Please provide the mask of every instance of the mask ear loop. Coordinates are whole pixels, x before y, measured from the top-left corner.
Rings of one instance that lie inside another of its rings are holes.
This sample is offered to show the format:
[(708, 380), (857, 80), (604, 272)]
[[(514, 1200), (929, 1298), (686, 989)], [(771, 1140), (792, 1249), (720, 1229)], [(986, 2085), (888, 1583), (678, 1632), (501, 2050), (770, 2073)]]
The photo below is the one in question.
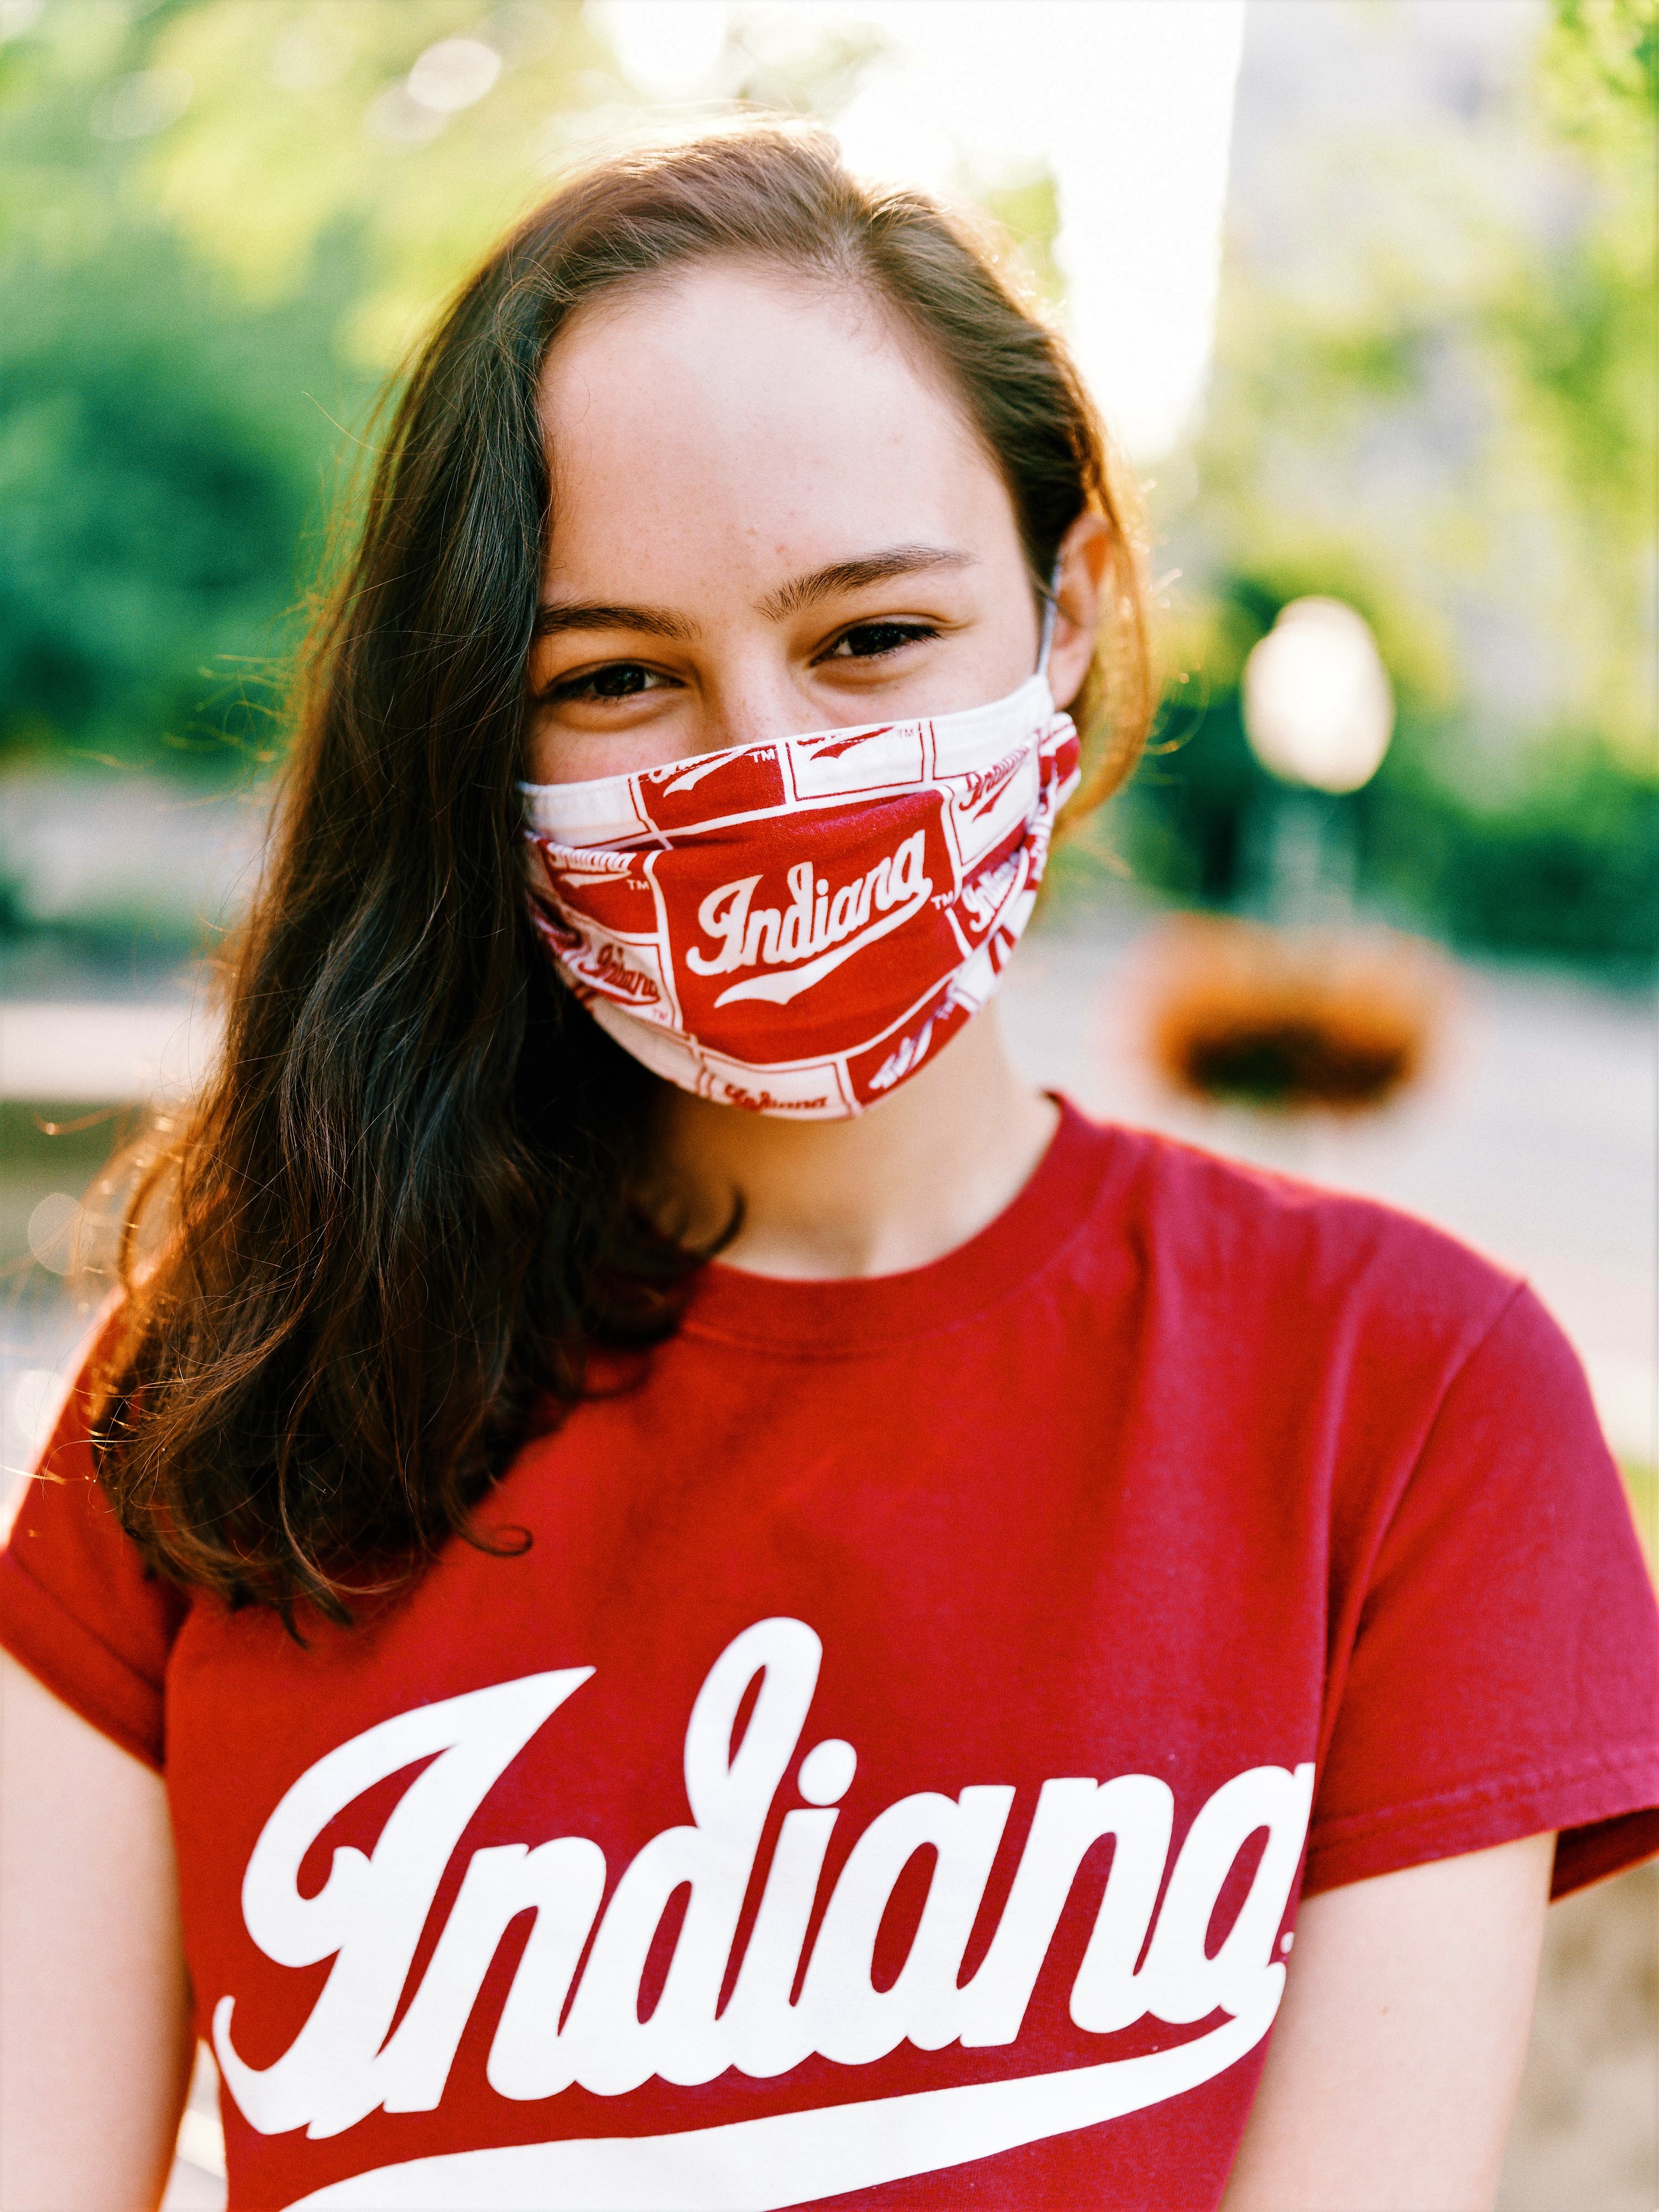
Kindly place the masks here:
[(1061, 571), (1061, 561), (1057, 558), (1050, 577), (1048, 589), (1046, 595), (1041, 634), (1039, 655), (1035, 673), (1046, 678), (1058, 611), (1057, 593)]

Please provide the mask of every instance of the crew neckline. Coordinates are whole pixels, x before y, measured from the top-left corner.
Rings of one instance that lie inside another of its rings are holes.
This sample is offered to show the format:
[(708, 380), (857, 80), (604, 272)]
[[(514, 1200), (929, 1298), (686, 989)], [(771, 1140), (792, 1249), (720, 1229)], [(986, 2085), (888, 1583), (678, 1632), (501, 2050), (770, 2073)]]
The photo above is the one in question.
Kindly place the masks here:
[(888, 1346), (956, 1327), (1018, 1291), (1041, 1273), (1073, 1236), (1097, 1199), (1112, 1156), (1111, 1131), (1090, 1121), (1065, 1097), (1056, 1094), (1060, 1122), (1032, 1173), (1002, 1212), (966, 1242), (921, 1267), (882, 1275), (808, 1279), (770, 1276), (713, 1261), (700, 1272), (682, 1325), (683, 1334), (732, 1343), (823, 1354)]

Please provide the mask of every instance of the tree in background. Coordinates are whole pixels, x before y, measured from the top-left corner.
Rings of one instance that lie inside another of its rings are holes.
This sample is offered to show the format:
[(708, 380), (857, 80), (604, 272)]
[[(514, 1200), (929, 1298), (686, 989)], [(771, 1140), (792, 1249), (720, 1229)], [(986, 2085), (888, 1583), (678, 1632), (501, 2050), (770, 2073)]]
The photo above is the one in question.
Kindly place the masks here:
[[(283, 678), (320, 560), (325, 519), (367, 429), (374, 396), (463, 272), (586, 145), (641, 125), (641, 104), (580, 0), (508, 0), (480, 15), (475, 0), (171, 0), (131, 10), (113, 0), (6, 0), (0, 10), (0, 483), (9, 520), (0, 554), (0, 757), (79, 757), (222, 771), (267, 758), (279, 740)], [(772, 18), (738, 18), (720, 63), (727, 100), (823, 113), (849, 95), (878, 41), (852, 33), (801, 40)]]
[[(0, 746), (14, 757), (48, 752), (223, 771), (278, 742), (282, 679), (319, 558), (325, 517), (381, 377), (434, 300), (535, 186), (536, 167), (502, 110), (544, 131), (551, 159), (563, 120), (622, 87), (597, 75), (605, 56), (574, 0), (547, 7), (512, 0), (483, 22), (458, 0), (398, 0), (396, 7), (251, 0), (174, 0), (148, 11), (59, 0), (0, 50), (0, 475), (9, 523), (0, 553)], [(410, 74), (424, 55), (432, 106), (414, 98)]]
[(202, 0), (178, 9), (152, 46), (155, 67), (190, 77), (191, 106), (156, 146), (146, 179), (159, 208), (205, 260), (230, 272), (250, 300), (294, 297), (348, 238), (355, 252), (358, 281), (337, 335), (344, 355), (375, 373), (395, 366), (440, 300), (507, 224), (532, 203), (591, 131), (615, 126), (629, 111), (628, 90), (578, 0), (512, 0), (486, 14), (460, 0), (401, 0), (392, 8), (347, 0)]
[(189, 85), (149, 60), (178, 11), (129, 22), (122, 10), (88, 4), (44, 9), (28, 33), (0, 44), (0, 757), (158, 762), (196, 772), (222, 770), (270, 750), (276, 672), (294, 640), (343, 411), (360, 413), (366, 386), (337, 356), (334, 330), (352, 287), (347, 252), (291, 295), (254, 301), (192, 250), (155, 203), (144, 162)]

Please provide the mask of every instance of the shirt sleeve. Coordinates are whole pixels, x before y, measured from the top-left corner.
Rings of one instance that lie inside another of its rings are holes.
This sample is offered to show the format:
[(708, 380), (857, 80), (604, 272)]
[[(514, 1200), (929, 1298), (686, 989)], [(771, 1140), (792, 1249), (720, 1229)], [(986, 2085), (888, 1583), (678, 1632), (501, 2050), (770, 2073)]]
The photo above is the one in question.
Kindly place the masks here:
[(1452, 1382), (1375, 1555), (1318, 1782), (1304, 1889), (1310, 1894), (1409, 1865), (1467, 1853), (1552, 1829), (1559, 1832), (1553, 1893), (1561, 1896), (1659, 1850), (1659, 1613), (1622, 1485), (1602, 1437), (1580, 1365), (1560, 1331), (1529, 1291), (1519, 1290)]
[(125, 1534), (96, 1480), (89, 1438), (89, 1395), (83, 1369), (33, 1472), (22, 1486), (6, 1548), (0, 1554), (0, 1644), (76, 1712), (131, 1753), (160, 1771), (165, 1757), (164, 1689), (168, 1656), (190, 1601), (185, 1594), (148, 1572), (137, 1548)]

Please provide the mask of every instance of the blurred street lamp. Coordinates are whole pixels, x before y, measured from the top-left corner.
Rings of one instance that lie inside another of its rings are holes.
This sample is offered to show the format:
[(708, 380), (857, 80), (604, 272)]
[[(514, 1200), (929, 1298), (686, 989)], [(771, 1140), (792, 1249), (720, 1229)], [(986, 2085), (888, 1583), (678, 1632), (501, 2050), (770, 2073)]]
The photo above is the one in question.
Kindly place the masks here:
[(1345, 799), (1368, 782), (1380, 766), (1392, 734), (1395, 714), (1391, 688), (1370, 627), (1353, 608), (1333, 598), (1307, 597), (1290, 602), (1245, 662), (1241, 702), (1246, 733), (1255, 755), (1276, 781), (1260, 820), (1266, 913), (1283, 924), (1297, 927), (1343, 924), (1352, 918), (1357, 872), (1356, 823)]
[(1192, 1096), (1293, 1115), (1311, 1110), (1346, 1115), (1379, 1109), (1413, 1085), (1431, 1051), (1446, 997), (1439, 964), (1419, 946), (1355, 924), (1355, 811), (1343, 802), (1376, 774), (1392, 736), (1395, 712), (1390, 684), (1370, 627), (1354, 609), (1334, 599), (1310, 596), (1290, 603), (1246, 661), (1242, 686), (1243, 718), (1252, 750), (1276, 781), (1265, 823), (1266, 915), (1277, 927), (1236, 918), (1190, 918), (1162, 933), (1150, 954), (1147, 1042), (1151, 1060), (1167, 1082)]
[(1386, 753), (1395, 720), (1392, 690), (1371, 630), (1356, 610), (1334, 599), (1310, 596), (1290, 603), (1248, 658), (1241, 686), (1244, 726), (1252, 750), (1277, 782), (1264, 820), (1265, 916), (1278, 927), (1238, 919), (1188, 920), (1162, 933), (1151, 955), (1147, 1042), (1152, 1061), (1174, 1087), (1198, 1097), (1293, 1115), (1311, 1109), (1346, 1114), (1379, 1108), (1413, 1085), (1431, 1050), (1444, 996), (1437, 966), (1419, 947), (1355, 926), (1356, 819), (1344, 800), (1374, 776)]
[(1248, 738), (1261, 763), (1281, 780), (1334, 794), (1352, 793), (1368, 782), (1382, 763), (1394, 729), (1395, 708), (1391, 688), (1371, 631), (1358, 611), (1335, 599), (1308, 596), (1285, 606), (1273, 630), (1256, 645), (1245, 665), (1243, 688), (1243, 715)]

